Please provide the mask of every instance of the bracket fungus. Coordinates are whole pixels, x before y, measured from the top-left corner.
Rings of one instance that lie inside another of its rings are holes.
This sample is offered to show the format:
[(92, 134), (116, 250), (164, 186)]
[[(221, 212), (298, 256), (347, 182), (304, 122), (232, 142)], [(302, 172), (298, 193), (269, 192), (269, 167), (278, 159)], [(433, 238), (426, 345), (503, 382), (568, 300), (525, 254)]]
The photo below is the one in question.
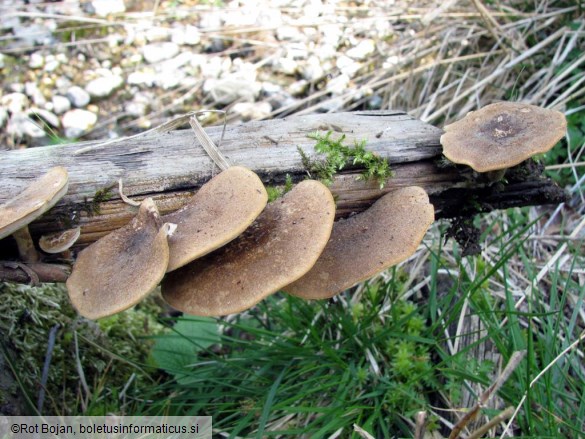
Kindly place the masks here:
[(149, 294), (158, 285), (165, 274), (169, 258), (167, 237), (175, 226), (163, 222), (152, 199), (148, 198), (141, 203), (138, 214), (125, 226), (107, 235), (80, 252), (74, 265), (72, 273), (66, 283), (71, 302), (81, 315), (91, 319), (96, 319), (120, 312), (136, 304)]
[(68, 173), (64, 167), (54, 167), (42, 176), (35, 180), (20, 193), (6, 203), (0, 206), (0, 239), (13, 234), (17, 243), (20, 255), (25, 262), (38, 262), (38, 255), (28, 229), (29, 224), (51, 208), (64, 196), (68, 189)]
[(359, 214), (335, 222), (330, 240), (314, 267), (306, 275), (282, 289), (286, 292), (305, 299), (322, 299), (329, 298), (347, 289), (404, 260), (414, 253), (434, 219), (434, 209), (425, 191), (419, 187), (413, 186), (398, 189), (388, 193), (375, 202), (370, 208)]
[(167, 275), (162, 284), (162, 296), (172, 307), (190, 314), (208, 316), (220, 316), (239, 312), (249, 308), (305, 274), (315, 263), (329, 239), (335, 215), (335, 204), (329, 189), (318, 181), (304, 180), (281, 198), (269, 204), (251, 226), (240, 236), (225, 246)]
[(177, 230), (169, 239), (170, 258), (167, 272), (172, 271), (222, 246), (236, 238), (253, 222), (266, 206), (268, 198), (267, 193), (259, 177), (253, 172), (243, 167), (233, 166), (223, 171), (201, 187), (185, 207), (163, 217), (164, 221), (177, 224)]
[(444, 155), (452, 162), (471, 166), (476, 172), (485, 173), (510, 168), (537, 154), (548, 152), (565, 134), (567, 124), (563, 113), (553, 110), (522, 103), (498, 102), (469, 113), (462, 119), (443, 128), (445, 132), (440, 138)]
[(64, 257), (71, 258), (71, 253), (70, 249), (79, 238), (81, 233), (81, 228), (80, 226), (63, 231), (41, 236), (39, 240), (39, 246), (44, 253), (55, 254), (62, 253)]

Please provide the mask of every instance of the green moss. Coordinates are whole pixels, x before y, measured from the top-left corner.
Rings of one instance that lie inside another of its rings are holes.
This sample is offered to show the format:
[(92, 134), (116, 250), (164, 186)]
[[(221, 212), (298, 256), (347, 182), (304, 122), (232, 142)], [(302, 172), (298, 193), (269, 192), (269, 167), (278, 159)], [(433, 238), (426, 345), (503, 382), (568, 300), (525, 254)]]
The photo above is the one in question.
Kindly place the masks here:
[(268, 195), (268, 201), (269, 203), (281, 197), (292, 189), (293, 185), (292, 177), (288, 174), (286, 174), (284, 186), (267, 186), (266, 188)]
[[(20, 380), (23, 384), (22, 392), (26, 392), (36, 403), (50, 329), (58, 325), (56, 340), (49, 369), (43, 414), (56, 414), (67, 415), (81, 413), (84, 409), (91, 413), (101, 412), (104, 407), (108, 410), (122, 402), (116, 396), (132, 378), (132, 384), (126, 391), (129, 397), (137, 386), (142, 388), (153, 380), (140, 365), (147, 363), (151, 342), (145, 337), (161, 332), (163, 328), (154, 318), (156, 306), (151, 301), (111, 317), (94, 322), (81, 318), (71, 306), (64, 285), (47, 284), (37, 288), (24, 285), (0, 284), (0, 328), (4, 342), (9, 341)], [(92, 394), (87, 395), (80, 385), (80, 367)]]
[(298, 149), (301, 156), (303, 165), (308, 172), (313, 175), (324, 183), (328, 185), (332, 184), (334, 175), (348, 166), (348, 164), (364, 169), (361, 175), (361, 179), (368, 181), (375, 180), (378, 184), (380, 188), (384, 187), (387, 180), (393, 175), (388, 162), (376, 154), (365, 149), (366, 141), (355, 142), (353, 147), (344, 145), (345, 135), (335, 140), (331, 138), (332, 130), (323, 135), (318, 132), (309, 134), (308, 137), (316, 141), (315, 150), (316, 151), (325, 155), (324, 161), (311, 161), (299, 147)]

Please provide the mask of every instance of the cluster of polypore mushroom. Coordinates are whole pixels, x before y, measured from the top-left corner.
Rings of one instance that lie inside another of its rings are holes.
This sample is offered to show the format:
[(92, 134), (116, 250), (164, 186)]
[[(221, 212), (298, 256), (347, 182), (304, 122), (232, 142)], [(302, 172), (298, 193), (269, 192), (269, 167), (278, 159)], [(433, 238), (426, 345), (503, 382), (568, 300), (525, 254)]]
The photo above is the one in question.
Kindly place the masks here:
[[(162, 296), (174, 308), (193, 315), (218, 316), (239, 312), (249, 308), (273, 293), (281, 291), (306, 299), (322, 299), (329, 298), (408, 258), (417, 248), (434, 219), (434, 209), (425, 191), (419, 187), (403, 187), (389, 191), (364, 212), (335, 222), (335, 205), (330, 189), (313, 179), (301, 182), (281, 198), (267, 205), (267, 193), (258, 175), (245, 168), (232, 165), (203, 185), (184, 207), (162, 217), (150, 197), (140, 202), (138, 214), (125, 226), (111, 233), (80, 252), (66, 285), (72, 302), (80, 314), (89, 318), (99, 318), (125, 310), (139, 302), (162, 282)], [(481, 173), (515, 165), (527, 158), (524, 151), (528, 149), (532, 154), (549, 150), (564, 133), (566, 122), (561, 113), (524, 104), (500, 104), (488, 106), (445, 128), (446, 133), (441, 138), (445, 155), (454, 162), (467, 164)], [(14, 233), (24, 261), (35, 260), (36, 252), (26, 225), (54, 205), (67, 189), (67, 171), (63, 168), (54, 168), (14, 199), (0, 207), (0, 238)], [(80, 235), (78, 228), (41, 239), (40, 247), (48, 252), (63, 252)], [(535, 139), (533, 130), (546, 124), (547, 128)]]

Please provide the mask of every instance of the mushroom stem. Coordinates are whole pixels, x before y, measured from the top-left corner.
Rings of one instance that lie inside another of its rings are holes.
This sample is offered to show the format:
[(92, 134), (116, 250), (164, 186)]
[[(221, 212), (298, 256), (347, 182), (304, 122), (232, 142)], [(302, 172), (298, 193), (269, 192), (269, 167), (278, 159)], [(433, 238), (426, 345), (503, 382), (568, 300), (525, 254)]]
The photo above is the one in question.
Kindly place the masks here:
[(495, 170), (484, 173), (485, 176), (490, 183), (494, 183), (502, 180), (504, 177), (506, 173), (507, 168), (496, 170)]
[(28, 226), (26, 226), (14, 232), (12, 235), (16, 241), (18, 247), (19, 255), (22, 260), (27, 263), (33, 263), (39, 261), (39, 256), (29, 231)]

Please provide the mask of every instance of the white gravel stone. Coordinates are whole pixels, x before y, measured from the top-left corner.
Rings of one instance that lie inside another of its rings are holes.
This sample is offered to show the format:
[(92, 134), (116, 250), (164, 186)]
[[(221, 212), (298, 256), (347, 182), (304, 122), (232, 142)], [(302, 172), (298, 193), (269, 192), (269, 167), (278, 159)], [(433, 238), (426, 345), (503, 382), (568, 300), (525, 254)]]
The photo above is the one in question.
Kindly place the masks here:
[(33, 107), (28, 110), (26, 114), (30, 117), (30, 116), (35, 115), (39, 117), (49, 125), (56, 128), (60, 127), (60, 121), (57, 115), (50, 111), (35, 107)]
[(186, 76), (185, 72), (181, 70), (163, 70), (155, 76), (154, 84), (162, 89), (167, 90), (174, 88), (180, 85), (184, 80)]
[(91, 99), (89, 93), (82, 88), (78, 86), (73, 86), (68, 89), (66, 95), (74, 107), (80, 108), (84, 107), (88, 105)]
[(86, 92), (93, 98), (103, 98), (108, 96), (112, 94), (114, 90), (122, 86), (124, 82), (123, 77), (116, 75), (110, 75), (97, 78), (89, 82), (85, 87)]
[(156, 27), (151, 27), (146, 30), (145, 35), (147, 41), (151, 43), (167, 41), (170, 35), (170, 30), (164, 27), (154, 26)]
[(292, 75), (296, 74), (297, 70), (299, 67), (298, 63), (294, 59), (287, 57), (281, 57), (276, 60), (273, 65), (273, 69), (275, 72), (282, 73), (286, 75)]
[(25, 88), (24, 84), (20, 83), (11, 83), (9, 86), (9, 88), (12, 92), (17, 93), (24, 93), (25, 89)]
[(37, 52), (35, 52), (30, 55), (29, 63), (29, 67), (34, 69), (41, 68), (44, 66), (45, 60), (44, 56)]
[(342, 73), (350, 77), (354, 76), (362, 66), (362, 64), (357, 62), (351, 58), (342, 54), (336, 61), (336, 65)]
[(289, 93), (293, 96), (299, 95), (303, 94), (308, 86), (308, 81), (307, 81), (303, 79), (294, 82), (289, 85), (288, 88)]
[(94, 0), (90, 2), (92, 7), (93, 7), (95, 14), (101, 17), (105, 17), (111, 14), (124, 13), (126, 10), (125, 4), (123, 0)]
[(309, 81), (315, 81), (319, 79), (324, 75), (324, 71), (321, 62), (317, 56), (311, 56), (304, 65), (302, 69), (302, 74), (303, 78)]
[(227, 105), (239, 99), (246, 101), (254, 101), (260, 92), (261, 86), (259, 83), (237, 78), (228, 78), (224, 79), (209, 79), (204, 82), (203, 90), (211, 96), (215, 103), (222, 105)]
[(301, 42), (306, 40), (305, 36), (297, 27), (289, 26), (279, 26), (276, 30), (276, 36), (279, 41), (286, 41)]
[(133, 72), (128, 76), (127, 81), (128, 84), (148, 87), (152, 87), (157, 79), (157, 75), (155, 73), (152, 69), (144, 69), (142, 70)]
[(61, 62), (58, 58), (53, 55), (47, 55), (45, 58), (44, 71), (48, 72), (52, 72), (56, 70), (61, 64)]
[(350, 78), (347, 74), (342, 74), (330, 80), (327, 85), (326, 90), (334, 94), (341, 94), (347, 89), (350, 82)]
[(304, 60), (308, 58), (309, 51), (306, 44), (302, 43), (290, 43), (287, 48), (287, 52), (288, 56), (296, 60)]
[(54, 95), (51, 100), (53, 107), (53, 112), (59, 115), (62, 114), (71, 109), (71, 102), (66, 97), (59, 95)]
[(45, 137), (46, 135), (42, 128), (25, 114), (21, 112), (17, 112), (12, 114), (6, 128), (6, 133), (10, 136), (18, 138), (28, 137), (32, 139), (39, 139)]
[(267, 102), (239, 102), (234, 105), (231, 109), (232, 112), (240, 116), (244, 121), (252, 120), (256, 120), (265, 118), (269, 116), (272, 110), (272, 106)]
[(190, 46), (199, 44), (201, 41), (201, 34), (198, 28), (191, 25), (186, 25), (188, 26), (183, 26), (173, 29), (172, 34), (171, 41), (179, 45), (190, 45)]
[(18, 93), (14, 92), (6, 95), (1, 98), (0, 104), (7, 109), (10, 113), (14, 114), (22, 112), (29, 104), (29, 100), (27, 96), (23, 93)]
[(374, 40), (370, 39), (366, 39), (361, 41), (355, 46), (346, 51), (346, 55), (351, 58), (358, 60), (363, 60), (374, 53), (375, 49), (375, 44)]
[(171, 42), (163, 42), (161, 43), (154, 43), (146, 45), (142, 49), (142, 53), (144, 58), (147, 62), (152, 64), (156, 63), (173, 58), (178, 54), (180, 50), (179, 46), (175, 43)]
[(74, 109), (65, 113), (62, 119), (62, 124), (64, 128), (66, 137), (71, 138), (75, 138), (79, 137), (94, 127), (97, 121), (97, 115), (89, 111), (80, 109)]
[(38, 87), (37, 83), (30, 81), (25, 83), (25, 92), (33, 102), (35, 105), (40, 106), (45, 105), (46, 101), (46, 98)]

